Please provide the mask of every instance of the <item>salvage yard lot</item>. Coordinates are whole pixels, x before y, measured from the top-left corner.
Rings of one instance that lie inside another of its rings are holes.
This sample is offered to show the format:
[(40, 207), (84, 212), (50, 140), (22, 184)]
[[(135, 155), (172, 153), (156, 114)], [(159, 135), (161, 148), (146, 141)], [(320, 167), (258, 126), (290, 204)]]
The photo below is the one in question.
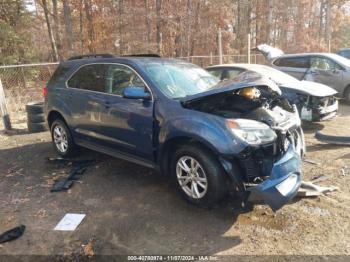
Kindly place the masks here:
[[(94, 158), (97, 162), (87, 170), (79, 182), (66, 192), (49, 193), (55, 179), (66, 174), (70, 167), (60, 168), (47, 162), (46, 157), (56, 157), (52, 147), (49, 133), (29, 134), (25, 131), (25, 123), (19, 121), (13, 125), (18, 129), (7, 135), (0, 134), (0, 233), (21, 224), (27, 225), (23, 236), (17, 240), (0, 245), (0, 254), (29, 254), (56, 255), (85, 254), (82, 245), (91, 242), (95, 254), (198, 254), (219, 255), (240, 254), (248, 255), (271, 254), (315, 254), (319, 255), (350, 254), (350, 147), (328, 145), (317, 141), (313, 137), (315, 130), (323, 128), (325, 133), (332, 134), (350, 135), (350, 107), (340, 104), (340, 115), (335, 121), (304, 125), (307, 145), (307, 158), (317, 164), (303, 162), (304, 181), (322, 175), (330, 178), (317, 184), (338, 186), (340, 190), (317, 198), (297, 199), (274, 214), (266, 205), (255, 205), (252, 211), (239, 212), (239, 203), (231, 199), (223, 202), (218, 208), (211, 210), (200, 209), (190, 205), (181, 199), (168, 180), (149, 169), (87, 150), (82, 150), (80, 159)], [(52, 230), (66, 213), (85, 213), (86, 217), (74, 232), (61, 232)]]

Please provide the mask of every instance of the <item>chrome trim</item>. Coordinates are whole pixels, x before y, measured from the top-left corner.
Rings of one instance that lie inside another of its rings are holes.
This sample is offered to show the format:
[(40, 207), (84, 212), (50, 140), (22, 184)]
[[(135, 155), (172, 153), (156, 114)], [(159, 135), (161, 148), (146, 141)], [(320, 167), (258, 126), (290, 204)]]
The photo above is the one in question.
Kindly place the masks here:
[(145, 86), (148, 90), (151, 95), (151, 100), (154, 101), (154, 98), (153, 93), (151, 89), (148, 85), (136, 70), (129, 66), (124, 64), (118, 63), (88, 63), (80, 66), (69, 76), (65, 82), (65, 85), (67, 89), (73, 89), (78, 90), (91, 92), (101, 94), (111, 95), (113, 96), (122, 97), (123, 99), (123, 96), (119, 95), (102, 92), (90, 90), (75, 88), (69, 87), (68, 85), (68, 81), (83, 67), (90, 65), (118, 65), (126, 67), (133, 71), (141, 80), (144, 84)]

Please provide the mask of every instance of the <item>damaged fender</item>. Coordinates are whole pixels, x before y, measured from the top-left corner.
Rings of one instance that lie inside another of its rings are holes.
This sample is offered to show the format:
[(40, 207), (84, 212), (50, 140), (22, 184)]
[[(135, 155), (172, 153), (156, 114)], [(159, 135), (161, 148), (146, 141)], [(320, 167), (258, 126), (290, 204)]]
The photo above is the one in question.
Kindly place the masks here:
[(255, 198), (262, 199), (266, 204), (270, 206), (273, 211), (277, 211), (279, 209), (285, 204), (295, 197), (297, 193), (301, 183), (301, 161), (300, 157), (296, 152), (293, 146), (289, 144), (289, 147), (287, 151), (280, 160), (276, 162), (273, 166), (270, 177), (263, 182), (255, 186), (247, 189), (251, 192), (251, 194), (248, 199), (248, 201)]

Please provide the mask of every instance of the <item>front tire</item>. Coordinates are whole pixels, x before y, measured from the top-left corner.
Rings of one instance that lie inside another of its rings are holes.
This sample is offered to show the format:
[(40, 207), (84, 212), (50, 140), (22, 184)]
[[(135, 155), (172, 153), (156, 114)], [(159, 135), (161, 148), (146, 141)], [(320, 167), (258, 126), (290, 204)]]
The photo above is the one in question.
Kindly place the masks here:
[(219, 162), (211, 152), (204, 147), (192, 145), (183, 145), (177, 149), (172, 159), (171, 167), (171, 171), (173, 181), (183, 197), (191, 203), (202, 207), (206, 207), (210, 208), (215, 206), (227, 193), (226, 183), (224, 177), (224, 172)]
[(60, 155), (64, 157), (70, 157), (74, 155), (76, 151), (76, 146), (74, 142), (70, 132), (65, 122), (60, 119), (57, 119), (52, 123), (51, 128), (51, 133), (53, 145), (56, 152)]

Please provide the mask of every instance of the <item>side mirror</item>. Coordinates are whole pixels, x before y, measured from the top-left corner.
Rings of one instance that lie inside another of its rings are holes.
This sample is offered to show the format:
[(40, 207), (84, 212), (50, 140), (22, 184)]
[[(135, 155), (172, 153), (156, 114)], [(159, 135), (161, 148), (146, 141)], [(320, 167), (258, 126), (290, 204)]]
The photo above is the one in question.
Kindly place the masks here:
[(148, 92), (146, 92), (144, 87), (137, 87), (131, 86), (123, 89), (123, 93), (122, 93), (124, 98), (133, 99), (142, 99), (147, 100), (151, 99), (151, 94)]

